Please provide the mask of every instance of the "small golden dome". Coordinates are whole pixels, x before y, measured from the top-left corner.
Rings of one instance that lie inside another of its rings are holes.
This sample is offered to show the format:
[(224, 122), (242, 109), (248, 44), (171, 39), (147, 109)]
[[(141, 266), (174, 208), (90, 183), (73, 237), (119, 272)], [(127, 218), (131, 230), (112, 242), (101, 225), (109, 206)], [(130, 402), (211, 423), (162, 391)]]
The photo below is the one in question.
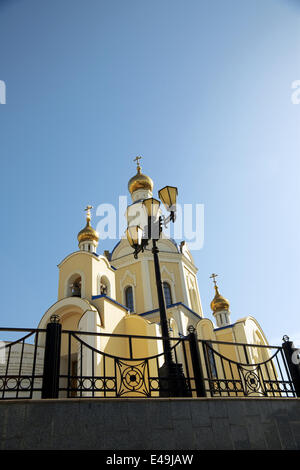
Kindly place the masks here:
[(90, 225), (90, 221), (88, 221), (85, 227), (79, 232), (77, 237), (79, 243), (83, 241), (88, 241), (93, 240), (97, 242), (99, 241), (99, 235), (97, 231)]
[(215, 296), (210, 305), (213, 312), (215, 313), (219, 311), (225, 310), (229, 311), (230, 304), (228, 300), (221, 295), (220, 294), (218, 290), (218, 286), (216, 285), (214, 286), (215, 290)]
[[(141, 173), (141, 168), (138, 162), (137, 165), (137, 174), (130, 179), (128, 183), (128, 189), (131, 194), (135, 191), (139, 189), (144, 189), (148, 190), (152, 192), (153, 190), (153, 183), (152, 179), (148, 176)], [(142, 157), (138, 157), (136, 158), (140, 158)]]
[(90, 241), (92, 240), (98, 242), (99, 240), (99, 235), (97, 231), (92, 227), (90, 222), (91, 218), (90, 210), (93, 206), (87, 206), (86, 210), (87, 212), (86, 221), (87, 221), (86, 225), (78, 234), (77, 238), (79, 243), (85, 241)]

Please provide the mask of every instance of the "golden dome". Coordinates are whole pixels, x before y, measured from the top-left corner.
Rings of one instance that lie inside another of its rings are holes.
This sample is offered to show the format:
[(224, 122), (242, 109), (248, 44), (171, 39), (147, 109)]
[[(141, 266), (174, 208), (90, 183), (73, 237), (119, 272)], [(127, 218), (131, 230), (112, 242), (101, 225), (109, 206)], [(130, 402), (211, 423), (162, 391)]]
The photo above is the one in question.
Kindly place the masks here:
[[(139, 189), (144, 189), (148, 190), (152, 192), (153, 190), (153, 183), (152, 179), (148, 176), (141, 173), (141, 168), (138, 162), (137, 165), (137, 174), (130, 179), (128, 183), (128, 189), (131, 194), (135, 191)], [(136, 157), (140, 159), (142, 157)]]
[(86, 210), (87, 212), (86, 221), (87, 221), (86, 225), (78, 234), (77, 238), (79, 243), (85, 241), (90, 241), (92, 240), (98, 242), (99, 240), (99, 235), (97, 231), (92, 227), (90, 222), (91, 218), (90, 210), (93, 206), (87, 206)]
[(213, 312), (215, 313), (219, 311), (225, 310), (229, 311), (229, 308), (230, 304), (228, 300), (221, 295), (220, 294), (218, 290), (218, 286), (216, 285), (214, 286), (215, 290), (215, 296), (210, 305)]

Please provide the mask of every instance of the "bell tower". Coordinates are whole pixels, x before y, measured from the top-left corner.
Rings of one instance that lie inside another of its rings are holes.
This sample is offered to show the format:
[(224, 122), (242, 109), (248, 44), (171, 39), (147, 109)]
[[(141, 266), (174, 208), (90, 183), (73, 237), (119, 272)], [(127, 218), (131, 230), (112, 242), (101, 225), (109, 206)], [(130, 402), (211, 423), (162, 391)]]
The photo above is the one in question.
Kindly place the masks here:
[[(177, 323), (174, 330), (181, 334), (186, 334), (188, 324), (196, 324), (203, 315), (196, 273), (197, 269), (186, 243), (182, 242), (179, 247), (173, 239), (162, 233), (157, 243), (159, 251), (159, 260), (168, 319)], [(151, 244), (147, 245), (144, 250), (139, 253), (138, 258), (134, 258), (133, 250), (125, 236), (115, 247), (111, 254), (111, 264), (115, 267), (116, 287), (116, 300), (127, 307), (132, 314), (140, 315), (151, 323), (159, 321), (159, 310), (156, 277)], [(141, 172), (140, 157), (136, 157), (134, 161), (137, 163), (136, 174), (128, 181), (128, 189), (133, 202), (127, 209), (128, 227), (132, 210), (134, 225), (144, 225), (137, 223), (134, 213), (142, 219), (143, 207), (142, 201), (153, 198), (153, 190), (154, 184), (151, 178)]]

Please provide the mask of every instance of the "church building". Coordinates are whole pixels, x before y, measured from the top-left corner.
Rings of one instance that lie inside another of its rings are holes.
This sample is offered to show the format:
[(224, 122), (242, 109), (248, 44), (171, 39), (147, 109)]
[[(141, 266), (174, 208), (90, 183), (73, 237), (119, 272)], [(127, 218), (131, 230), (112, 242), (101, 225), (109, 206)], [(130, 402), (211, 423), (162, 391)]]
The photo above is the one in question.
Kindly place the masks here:
[[(109, 338), (110, 334), (125, 335), (161, 336), (160, 319), (152, 250), (147, 249), (140, 253), (137, 259), (133, 256), (133, 251), (126, 237), (122, 238), (110, 253), (106, 251), (102, 254), (97, 253), (99, 238), (97, 231), (91, 225), (91, 206), (86, 207), (86, 225), (78, 234), (78, 249), (70, 253), (59, 263), (58, 296), (57, 302), (50, 306), (40, 321), (38, 327), (43, 329), (54, 315), (58, 316), (63, 330), (71, 331), (98, 333), (103, 334), (86, 337), (86, 341), (92, 348), (116, 355), (124, 356), (126, 348), (121, 340)], [(214, 296), (211, 303), (213, 319), (203, 312), (197, 277), (197, 268), (186, 242), (182, 241), (179, 245), (163, 235), (158, 241), (160, 267), (169, 328), (171, 337), (182, 337), (187, 335), (189, 326), (195, 328), (199, 339), (222, 342), (264, 345), (268, 344), (265, 336), (257, 320), (251, 316), (232, 320), (228, 300), (222, 296), (216, 283), (216, 274), (211, 275), (214, 282)], [(142, 173), (138, 162), (137, 173), (129, 180), (128, 188), (133, 204), (152, 197), (154, 184), (150, 177)], [(135, 342), (140, 357), (158, 353), (160, 347), (152, 341)], [(230, 355), (231, 359), (244, 362), (239, 349), (219, 346), (219, 351)], [(68, 353), (68, 347), (73, 349), (74, 367), (77, 367), (76, 348), (73, 344), (69, 346), (63, 338), (61, 356), (62, 364)], [(261, 358), (255, 356), (254, 362)]]

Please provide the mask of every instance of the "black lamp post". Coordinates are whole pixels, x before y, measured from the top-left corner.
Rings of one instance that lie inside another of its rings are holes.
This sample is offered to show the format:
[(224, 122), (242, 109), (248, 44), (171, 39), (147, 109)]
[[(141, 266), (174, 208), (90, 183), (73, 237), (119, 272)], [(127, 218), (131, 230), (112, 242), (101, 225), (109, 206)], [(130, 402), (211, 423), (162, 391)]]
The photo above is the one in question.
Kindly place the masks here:
[(168, 217), (159, 215), (160, 205), (160, 201), (153, 198), (145, 199), (142, 204), (146, 212), (148, 223), (144, 229), (139, 226), (129, 226), (127, 229), (127, 237), (130, 244), (134, 250), (134, 257), (137, 258), (139, 253), (144, 251), (150, 240), (152, 240), (152, 251), (154, 259), (155, 274), (160, 316), (160, 320), (163, 339), (163, 346), (165, 362), (159, 370), (159, 375), (161, 383), (161, 396), (187, 396), (188, 394), (185, 379), (181, 365), (173, 361), (165, 301), (158, 254), (159, 250), (157, 244), (162, 232), (162, 225), (167, 226), (170, 221), (174, 222), (176, 217), (176, 207), (177, 187), (167, 186), (160, 190), (158, 194), (165, 207), (170, 213)]

